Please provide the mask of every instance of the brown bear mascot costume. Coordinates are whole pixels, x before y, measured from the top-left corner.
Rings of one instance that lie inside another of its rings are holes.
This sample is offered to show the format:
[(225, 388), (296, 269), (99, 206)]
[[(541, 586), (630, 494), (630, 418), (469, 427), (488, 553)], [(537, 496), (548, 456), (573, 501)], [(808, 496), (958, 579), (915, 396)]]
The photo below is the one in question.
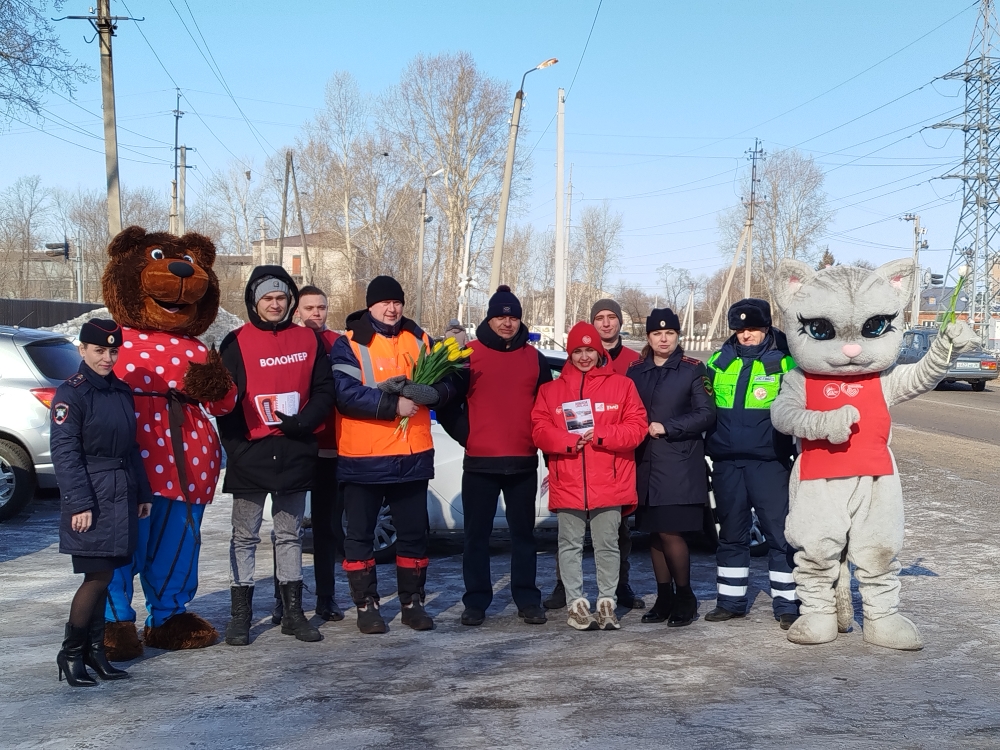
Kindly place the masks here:
[(135, 626), (136, 614), (132, 606), (133, 576), (139, 574), (148, 612), (143, 640), (149, 647), (173, 650), (213, 645), (219, 635), (209, 622), (187, 610), (197, 591), (201, 523), (206, 505), (212, 501), (222, 464), (220, 442), (208, 415), (220, 416), (234, 409), (237, 391), (217, 352), (193, 338), (204, 333), (217, 317), (220, 293), (218, 280), (212, 268), (216, 253), (210, 240), (199, 234), (148, 233), (135, 225), (122, 231), (108, 246), (109, 260), (103, 278), (103, 295), (112, 318), (124, 328), (124, 340), (114, 372), (132, 388), (135, 397), (139, 447), (155, 498), (151, 515), (140, 523), (140, 538), (132, 565), (117, 569), (109, 589), (105, 637), (110, 659), (129, 660), (143, 652)]

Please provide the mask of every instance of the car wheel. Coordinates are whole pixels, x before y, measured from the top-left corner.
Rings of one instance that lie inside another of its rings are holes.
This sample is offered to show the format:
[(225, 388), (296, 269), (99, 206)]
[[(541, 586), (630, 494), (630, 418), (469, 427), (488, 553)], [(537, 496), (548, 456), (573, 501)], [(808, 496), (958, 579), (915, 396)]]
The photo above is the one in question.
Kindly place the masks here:
[(973, 391), (980, 392), (985, 391), (986, 387), (986, 381), (982, 380), (977, 381), (973, 381), (970, 383)]
[(0, 439), (0, 522), (6, 521), (18, 514), (31, 500), (35, 492), (36, 482), (32, 461), (24, 449), (15, 443)]
[[(393, 523), (388, 505), (383, 504), (379, 511), (376, 523), (373, 542), (374, 557), (377, 564), (382, 564), (394, 562), (396, 555), (397, 534)], [(342, 521), (345, 537), (347, 532), (347, 521), (345, 512)]]

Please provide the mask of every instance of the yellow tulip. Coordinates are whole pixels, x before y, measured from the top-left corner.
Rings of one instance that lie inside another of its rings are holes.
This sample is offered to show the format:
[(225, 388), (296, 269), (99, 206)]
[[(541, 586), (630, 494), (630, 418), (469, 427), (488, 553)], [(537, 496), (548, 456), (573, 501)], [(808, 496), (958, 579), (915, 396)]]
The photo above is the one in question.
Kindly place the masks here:
[(457, 345), (457, 340), (453, 337), (448, 337), (443, 342), (445, 346), (452, 347), (453, 345)]
[(470, 346), (466, 348), (461, 350), (460, 353), (463, 358), (468, 358), (472, 356), (473, 352)]
[(457, 361), (461, 356), (461, 352), (457, 349), (453, 351), (449, 351), (448, 360), (452, 362)]
[(434, 345), (432, 349), (432, 353), (436, 353), (442, 349), (443, 347), (443, 342), (439, 342), (435, 344)]

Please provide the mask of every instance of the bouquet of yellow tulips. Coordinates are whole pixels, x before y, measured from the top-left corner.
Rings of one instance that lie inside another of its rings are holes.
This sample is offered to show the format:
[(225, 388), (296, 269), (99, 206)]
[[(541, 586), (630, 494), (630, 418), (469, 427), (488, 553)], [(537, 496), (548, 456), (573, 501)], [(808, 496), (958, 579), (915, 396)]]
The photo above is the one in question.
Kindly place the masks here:
[[(413, 365), (410, 380), (414, 383), (425, 385), (435, 385), (449, 375), (466, 367), (473, 350), (468, 347), (462, 349), (454, 337), (450, 337), (435, 344), (430, 350), (422, 349), (415, 364)], [(405, 438), (408, 425), (409, 417), (403, 417), (395, 432), (401, 432)], [(412, 363), (412, 359), (407, 355), (408, 360)]]

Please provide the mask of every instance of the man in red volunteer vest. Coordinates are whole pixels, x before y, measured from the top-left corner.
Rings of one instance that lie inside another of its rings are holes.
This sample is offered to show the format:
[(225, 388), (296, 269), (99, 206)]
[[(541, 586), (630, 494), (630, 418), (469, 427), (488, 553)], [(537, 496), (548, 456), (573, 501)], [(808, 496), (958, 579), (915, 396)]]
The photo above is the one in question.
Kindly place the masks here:
[[(625, 375), (630, 365), (640, 359), (638, 352), (625, 345), (621, 336), (622, 318), (621, 306), (615, 300), (604, 298), (594, 303), (591, 310), (590, 321), (599, 334), (603, 346), (610, 359), (613, 371), (621, 375)], [(645, 602), (632, 591), (629, 580), (630, 564), (628, 559), (632, 548), (631, 532), (627, 517), (623, 515), (619, 529), (619, 550), (621, 562), (616, 596), (618, 605), (632, 609), (645, 609)], [(558, 572), (557, 563), (557, 583), (555, 589), (545, 602), (545, 606), (550, 609), (558, 609), (566, 606), (565, 590)]]
[(238, 389), (237, 408), (218, 421), (228, 461), (223, 491), (233, 494), (231, 557), (232, 618), (227, 628), (226, 643), (235, 646), (249, 645), (256, 552), (266, 496), (271, 496), (275, 546), (275, 565), (283, 607), (281, 632), (305, 641), (319, 641), (322, 635), (305, 617), (302, 608), (301, 529), (306, 493), (314, 486), (318, 451), (316, 433), (332, 411), (335, 395), (330, 363), (324, 343), (314, 329), (292, 325), (292, 315), (298, 301), (298, 292), (292, 279), (281, 266), (261, 266), (254, 269), (244, 291), (249, 322), (227, 336), (221, 344), (220, 354)]
[[(342, 524), (343, 502), (337, 479), (336, 420), (335, 411), (331, 411), (317, 437), (319, 453), (315, 483), (311, 491), (311, 509), (316, 605), (315, 614), (326, 621), (341, 621), (344, 616), (334, 597), (335, 589), (335, 555), (343, 546), (343, 528)], [(328, 300), (324, 290), (312, 285), (308, 285), (299, 290), (299, 299), (294, 318), (299, 324), (317, 331), (328, 355), (339, 334), (327, 327)], [(277, 575), (274, 576), (275, 605), (271, 621), (276, 625), (281, 623), (283, 608)]]
[[(521, 320), (521, 303), (507, 286), (500, 286), (490, 299), (485, 320), (477, 327), (469, 368), (458, 380), (459, 393), (465, 395), (464, 408), (451, 410), (455, 415), (448, 425), (449, 431), (465, 448), (462, 487), (464, 523), (463, 571), (465, 588), (462, 624), (476, 627), (484, 622), (486, 611), (493, 598), (489, 544), (501, 491), (512, 542), (510, 588), (519, 615), (527, 624), (544, 624), (546, 619), (536, 578), (537, 552), (535, 534), (538, 452), (531, 435), (531, 411), (539, 386), (552, 380), (551, 371), (542, 353), (528, 344), (529, 332)], [(447, 417), (439, 413), (443, 425)]]
[[(388, 503), (397, 535), (397, 582), (403, 624), (417, 630), (433, 629), (433, 620), (423, 608), (427, 567), (427, 493), (429, 480), (434, 477), (434, 455), (429, 407), (448, 404), (456, 390), (450, 379), (433, 386), (412, 383), (409, 379), (422, 349), (430, 347), (430, 339), (415, 322), (403, 316), (404, 294), (399, 282), (388, 276), (377, 276), (369, 284), (366, 295), (367, 308), (347, 316), (347, 334), (337, 339), (331, 352), (337, 396), (338, 479), (344, 484), (344, 506), (347, 522), (344, 567), (357, 611), (359, 631), (367, 634), (384, 633), (388, 629), (380, 612), (373, 544), (377, 516), (384, 502)], [(401, 428), (401, 418), (410, 418), (405, 431)]]

